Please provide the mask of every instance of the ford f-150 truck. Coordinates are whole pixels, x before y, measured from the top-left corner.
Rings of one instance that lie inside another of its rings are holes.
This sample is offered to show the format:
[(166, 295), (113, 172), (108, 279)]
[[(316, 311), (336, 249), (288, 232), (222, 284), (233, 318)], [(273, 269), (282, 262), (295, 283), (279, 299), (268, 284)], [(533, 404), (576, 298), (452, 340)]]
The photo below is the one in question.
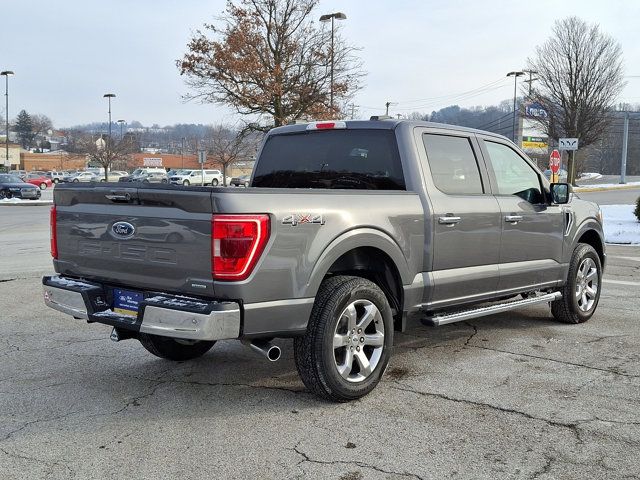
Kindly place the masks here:
[(381, 379), (391, 355), (394, 331), (403, 330), (413, 318), (436, 326), (539, 303), (548, 303), (557, 321), (581, 323), (591, 318), (598, 304), (605, 253), (600, 209), (596, 204), (579, 199), (566, 184), (550, 184), (533, 162), (512, 142), (494, 133), (423, 122), (374, 119), (367, 121), (325, 121), (274, 128), (265, 136), (248, 189), (116, 184), (58, 185), (51, 213), (51, 248), (56, 275), (43, 277), (45, 304), (79, 319), (112, 325), (112, 340), (137, 339), (152, 355), (171, 360), (188, 360), (205, 354), (217, 340), (239, 339), (275, 361), (281, 352), (270, 340), (293, 336), (295, 364), (307, 389), (334, 401), (347, 401), (368, 394)]

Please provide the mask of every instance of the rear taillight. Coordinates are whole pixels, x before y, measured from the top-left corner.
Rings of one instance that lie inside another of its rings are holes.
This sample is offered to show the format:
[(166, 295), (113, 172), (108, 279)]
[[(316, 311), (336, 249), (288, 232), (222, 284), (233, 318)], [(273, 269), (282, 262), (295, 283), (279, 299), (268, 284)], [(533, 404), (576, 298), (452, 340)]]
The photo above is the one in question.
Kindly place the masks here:
[(260, 257), (269, 238), (269, 215), (213, 215), (212, 220), (212, 275), (215, 280), (238, 281), (246, 279), (251, 273), (255, 265)]
[(51, 254), (54, 259), (58, 259), (57, 238), (57, 211), (55, 205), (51, 207), (50, 214), (50, 246)]

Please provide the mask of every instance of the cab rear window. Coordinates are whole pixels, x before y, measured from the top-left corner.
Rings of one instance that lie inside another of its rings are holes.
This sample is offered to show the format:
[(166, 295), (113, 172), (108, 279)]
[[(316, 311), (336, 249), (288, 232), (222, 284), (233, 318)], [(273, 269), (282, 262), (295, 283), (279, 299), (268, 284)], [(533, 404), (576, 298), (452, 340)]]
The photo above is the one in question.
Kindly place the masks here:
[(394, 132), (390, 130), (345, 129), (306, 132), (291, 134), (274, 135), (269, 137), (262, 151), (256, 167), (252, 187), (382, 190), (406, 190), (405, 183)]

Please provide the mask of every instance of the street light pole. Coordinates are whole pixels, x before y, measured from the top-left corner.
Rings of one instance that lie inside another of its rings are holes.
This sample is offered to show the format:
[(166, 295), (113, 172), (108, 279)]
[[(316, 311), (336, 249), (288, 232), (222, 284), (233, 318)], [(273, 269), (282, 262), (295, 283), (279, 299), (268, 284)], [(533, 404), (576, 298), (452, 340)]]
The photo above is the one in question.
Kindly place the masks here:
[(517, 78), (524, 75), (525, 73), (521, 71), (512, 71), (506, 75), (507, 77), (514, 76), (514, 87), (513, 110), (513, 134), (512, 139), (515, 144), (516, 142), (516, 111), (517, 89)]
[(330, 106), (333, 117), (335, 111), (334, 104), (334, 35), (335, 29), (334, 24), (334, 20), (344, 20), (347, 18), (345, 14), (340, 12), (328, 14), (320, 16), (320, 22), (331, 21), (331, 37), (330, 80)]
[(13, 71), (6, 70), (1, 72), (0, 71), (0, 75), (5, 76), (5, 118), (5, 131), (6, 135), (5, 142), (5, 165), (9, 170), (11, 166), (9, 162), (9, 118), (8, 83), (8, 77), (11, 75), (15, 75)]
[(126, 124), (125, 120), (121, 119), (117, 120), (117, 122), (120, 126), (120, 141), (122, 141), (123, 137), (123, 126), (125, 122)]
[(116, 96), (116, 95), (112, 93), (107, 93), (103, 95), (103, 98), (107, 98), (108, 100), (108, 108), (109, 122), (108, 129), (109, 139), (111, 139), (111, 122), (112, 124), (111, 115), (111, 98), (117, 97)]

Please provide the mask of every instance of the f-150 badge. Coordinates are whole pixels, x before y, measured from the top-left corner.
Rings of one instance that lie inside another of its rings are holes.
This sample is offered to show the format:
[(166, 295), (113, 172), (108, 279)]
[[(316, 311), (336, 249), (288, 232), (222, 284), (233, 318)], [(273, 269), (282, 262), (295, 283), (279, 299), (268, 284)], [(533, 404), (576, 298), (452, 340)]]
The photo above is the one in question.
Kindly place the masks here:
[(309, 214), (291, 214), (285, 216), (282, 221), (282, 225), (289, 225), (293, 227), (303, 224), (313, 224), (324, 225), (325, 221), (323, 215)]

